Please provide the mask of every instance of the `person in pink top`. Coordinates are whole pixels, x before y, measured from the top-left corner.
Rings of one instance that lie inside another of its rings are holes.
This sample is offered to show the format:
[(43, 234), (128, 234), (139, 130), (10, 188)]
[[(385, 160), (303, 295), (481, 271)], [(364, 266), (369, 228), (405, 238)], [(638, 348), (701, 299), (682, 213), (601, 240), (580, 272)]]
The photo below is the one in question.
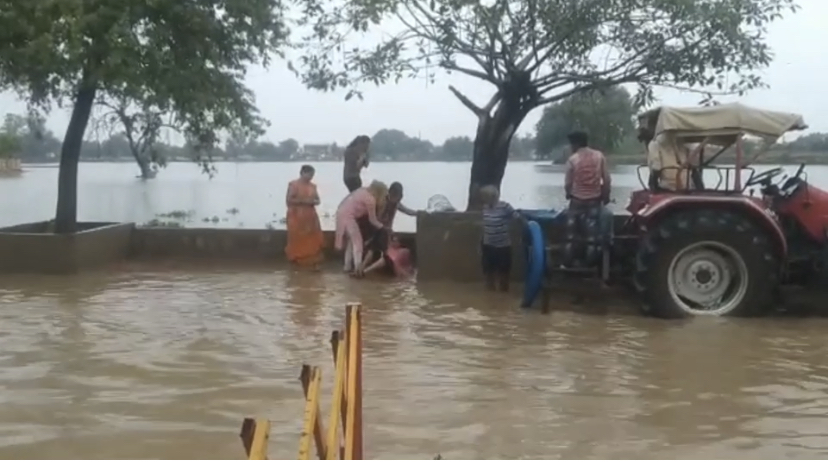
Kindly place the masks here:
[(608, 203), (611, 185), (611, 179), (605, 157), (603, 153), (588, 146), (588, 135), (583, 132), (572, 132), (568, 137), (573, 153), (567, 161), (565, 179), (565, 190), (567, 199), (580, 203), (593, 202)]
[(363, 269), (363, 258), (364, 240), (357, 220), (363, 217), (367, 217), (369, 223), (376, 229), (382, 229), (383, 225), (377, 217), (377, 210), (382, 208), (387, 197), (388, 189), (384, 183), (375, 180), (367, 187), (357, 189), (347, 196), (340, 204), (336, 213), (335, 249), (340, 250), (345, 250), (344, 263), (344, 272), (360, 274)]
[(565, 194), (570, 203), (567, 210), (566, 241), (564, 248), (565, 264), (569, 266), (591, 266), (597, 263), (597, 257), (611, 235), (612, 216), (604, 206), (610, 201), (611, 179), (606, 159), (603, 153), (588, 146), (588, 135), (584, 132), (572, 132), (568, 137), (573, 153), (568, 160), (565, 177)]

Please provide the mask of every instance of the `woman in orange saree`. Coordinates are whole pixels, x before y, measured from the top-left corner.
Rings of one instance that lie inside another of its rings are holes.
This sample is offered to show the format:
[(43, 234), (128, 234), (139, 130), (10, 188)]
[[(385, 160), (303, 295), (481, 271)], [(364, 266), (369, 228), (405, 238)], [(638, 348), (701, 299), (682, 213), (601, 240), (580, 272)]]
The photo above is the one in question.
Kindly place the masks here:
[(288, 260), (299, 266), (317, 268), (323, 259), (323, 252), (324, 240), (319, 218), (315, 208), (320, 202), (316, 186), (312, 181), (315, 171), (311, 165), (303, 165), (300, 170), (300, 177), (289, 183), (286, 196), (287, 208), (287, 245), (285, 251)]

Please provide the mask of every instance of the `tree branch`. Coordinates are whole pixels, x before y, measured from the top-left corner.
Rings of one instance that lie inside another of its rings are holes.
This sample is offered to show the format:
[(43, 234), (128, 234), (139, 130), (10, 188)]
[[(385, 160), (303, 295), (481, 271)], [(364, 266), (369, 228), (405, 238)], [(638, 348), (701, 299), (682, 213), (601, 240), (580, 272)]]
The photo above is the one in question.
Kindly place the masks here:
[[(498, 82), (491, 54), (477, 48), (474, 44), (460, 39), (457, 34), (451, 33), (451, 46), (456, 47), (460, 53), (472, 59), (484, 72), (477, 71), (457, 66), (444, 50), (443, 54), (443, 68), (453, 70), (493, 83)], [(413, 24), (401, 15), (397, 13), (397, 17), (413, 35), (428, 42), (438, 44), (442, 42), (440, 35), (433, 30), (436, 24), (441, 24), (439, 18), (429, 13), (423, 5), (417, 1), (404, 3), (405, 10), (417, 25)], [(480, 57), (484, 55), (488, 58), (486, 62)], [(425, 20), (421, 19), (417, 13), (423, 16)], [(469, 34), (474, 38), (475, 34)]]
[(449, 86), (449, 90), (458, 98), (463, 105), (480, 117), (486, 114), (483, 109), (472, 102), (468, 97), (464, 95), (460, 92), (453, 86)]
[(483, 109), (486, 115), (490, 114), (492, 110), (501, 99), (501, 95), (500, 91), (497, 91), (492, 97), (488, 103), (483, 108)]
[(497, 80), (492, 76), (479, 71), (477, 71), (459, 66), (455, 63), (451, 62), (444, 62), (442, 67), (450, 71), (455, 71), (486, 81), (497, 85)]

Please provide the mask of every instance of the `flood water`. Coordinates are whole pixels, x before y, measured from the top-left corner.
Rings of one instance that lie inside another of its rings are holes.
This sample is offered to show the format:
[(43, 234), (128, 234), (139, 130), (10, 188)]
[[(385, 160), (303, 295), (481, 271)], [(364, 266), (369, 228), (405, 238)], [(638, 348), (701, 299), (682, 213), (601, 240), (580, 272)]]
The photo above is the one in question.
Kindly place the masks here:
[(484, 294), (474, 286), (356, 281), (335, 273), (310, 274), (279, 270), (214, 269), (155, 265), (71, 277), (3, 278), (0, 282), (0, 336), (4, 347), (0, 362), (0, 458), (242, 458), (243, 452), (237, 435), (243, 416), (258, 416), (272, 419), (271, 458), (296, 458), (303, 405), (298, 376), (302, 362), (324, 366), (324, 402), (328, 403), (332, 376), (329, 334), (342, 325), (346, 301), (364, 303), (364, 409), (366, 458), (484, 458), (822, 458), (828, 455), (828, 376), (824, 344), (828, 323), (822, 319), (699, 319), (681, 323), (642, 318), (620, 304), (602, 316), (579, 314), (557, 299), (552, 315), (518, 310), (516, 296)]
[[(185, 226), (246, 228), (283, 227), (280, 221), (285, 215), (285, 195), (287, 183), (298, 176), (299, 163), (219, 163), (213, 180), (202, 174), (195, 164), (173, 163), (159, 173), (156, 179), (144, 182), (134, 177), (138, 169), (131, 163), (81, 163), (79, 174), (79, 219), (86, 221), (130, 221), (142, 224), (171, 212), (189, 212), (190, 216), (177, 222)], [(423, 210), (432, 194), (443, 194), (458, 208), (465, 208), (470, 166), (466, 163), (374, 163), (363, 174), (364, 184), (376, 178), (386, 182), (401, 181), (405, 188), (405, 205)], [(57, 168), (27, 165), (25, 174), (17, 178), (0, 178), (0, 226), (50, 219), (55, 215)], [(564, 176), (561, 172), (538, 172), (533, 162), (513, 162), (507, 168), (502, 187), (502, 197), (518, 208), (562, 208)], [(319, 212), (325, 229), (333, 229), (333, 214), (347, 191), (342, 182), (342, 165), (334, 162), (313, 163), (317, 170), (316, 180), (321, 198)], [(631, 191), (640, 188), (635, 166), (618, 166), (613, 172), (613, 194), (616, 210), (623, 209)], [(808, 170), (810, 181), (828, 188), (828, 166), (810, 166)], [(401, 231), (414, 231), (416, 219), (399, 214), (394, 228)], [(718, 180), (712, 172), (707, 172), (706, 180), (712, 185)], [(769, 167), (759, 165), (757, 172)]]
[[(243, 416), (261, 416), (273, 421), (270, 458), (296, 458), (304, 402), (298, 377), (302, 362), (323, 366), (324, 402), (328, 403), (332, 376), (329, 332), (342, 326), (345, 302), (364, 303), (364, 388), (365, 449), (367, 458), (501, 458), (828, 458), (828, 366), (825, 345), (828, 320), (820, 318), (710, 319), (670, 322), (644, 318), (623, 302), (611, 302), (603, 315), (584, 314), (563, 298), (555, 298), (551, 315), (518, 309), (517, 295), (489, 294), (472, 285), (352, 280), (335, 272), (312, 274), (276, 268), (196, 267), (174, 262), (127, 263), (104, 272), (68, 277), (0, 277), (0, 397), (0, 458), (243, 458), (238, 433)], [(193, 209), (205, 215), (238, 206), (248, 227), (280, 210), (284, 183), (296, 166), (239, 165), (254, 176), (210, 182), (169, 169), (147, 184), (94, 172), (131, 172), (129, 165), (84, 164), (81, 170), (81, 217), (87, 220), (141, 220), (174, 209)], [(6, 198), (0, 217), (5, 223), (48, 218), (53, 207), (54, 169), (41, 169), (16, 180), (0, 179), (0, 197)], [(435, 189), (462, 204), (468, 166), (451, 164), (390, 164), (371, 166), (409, 179), (405, 172), (437, 171), (429, 182), (413, 174), (407, 182), (407, 202), (418, 208)], [(517, 206), (536, 207), (555, 203), (561, 175), (534, 173), (529, 163), (510, 166), (503, 194)], [(337, 195), (338, 168), (320, 167), (323, 198)], [(617, 175), (617, 182), (633, 184), (634, 176)], [(335, 207), (336, 200), (326, 199), (325, 207)]]

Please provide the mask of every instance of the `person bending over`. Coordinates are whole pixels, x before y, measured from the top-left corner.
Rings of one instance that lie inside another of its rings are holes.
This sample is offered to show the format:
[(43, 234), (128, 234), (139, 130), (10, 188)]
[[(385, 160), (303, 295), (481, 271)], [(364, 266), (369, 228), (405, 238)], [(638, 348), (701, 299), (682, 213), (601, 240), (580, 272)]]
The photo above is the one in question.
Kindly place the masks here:
[(360, 188), (349, 195), (341, 202), (336, 212), (335, 250), (345, 250), (344, 265), (344, 271), (350, 273), (359, 270), (363, 261), (364, 237), (358, 223), (359, 218), (366, 217), (370, 225), (376, 229), (382, 229), (384, 225), (377, 219), (376, 210), (382, 210), (387, 196), (387, 187), (383, 182), (373, 181), (368, 187)]
[(384, 208), (379, 217), (380, 220), (386, 228), (390, 230), (393, 229), (393, 224), (397, 211), (409, 216), (416, 216), (417, 211), (409, 208), (402, 204), (401, 202), (403, 198), (403, 185), (397, 181), (390, 184), (388, 192), (388, 197)]
[[(405, 206), (401, 202), (403, 195), (403, 188), (400, 182), (392, 182), (388, 189), (388, 194), (384, 206), (378, 212), (378, 218), (385, 228), (391, 233), (390, 237), (390, 241), (394, 241), (393, 230), (393, 224), (397, 211), (410, 216), (415, 216), (418, 212)], [(366, 242), (373, 239), (374, 234), (379, 231), (369, 223), (366, 217), (360, 217), (358, 223), (362, 235)]]

